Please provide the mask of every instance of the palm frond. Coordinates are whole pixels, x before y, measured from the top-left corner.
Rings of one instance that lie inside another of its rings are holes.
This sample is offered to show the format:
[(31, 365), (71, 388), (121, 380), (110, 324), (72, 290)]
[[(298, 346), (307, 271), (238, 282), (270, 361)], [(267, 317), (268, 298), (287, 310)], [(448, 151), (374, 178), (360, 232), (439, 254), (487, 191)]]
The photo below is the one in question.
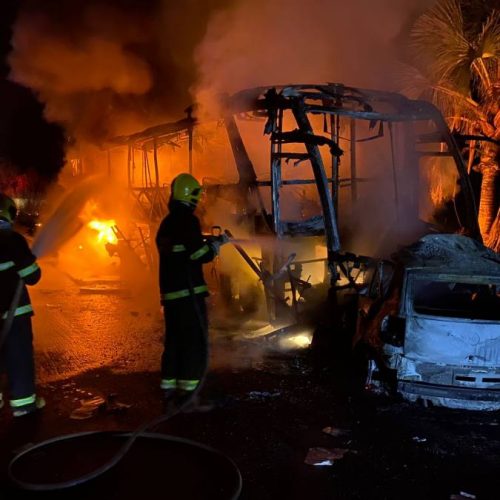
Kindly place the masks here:
[[(412, 99), (426, 99), (433, 102), (442, 110), (444, 117), (457, 116), (462, 116), (469, 121), (486, 120), (487, 116), (484, 113), (481, 105), (471, 98), (469, 94), (463, 93), (461, 89), (455, 86), (453, 81), (433, 81), (426, 75), (417, 68), (401, 62), (398, 66), (397, 81), (398, 87), (403, 94)], [(466, 127), (464, 123), (460, 123), (457, 129), (464, 130)]]
[(474, 80), (478, 80), (477, 81), (476, 85), (482, 93), (486, 93), (491, 86), (492, 82), (488, 71), (483, 59), (481, 58), (475, 58), (471, 65), (471, 69), (474, 74)]
[(495, 58), (500, 58), (500, 10), (494, 9), (483, 24), (481, 32), (478, 37), (475, 46), (475, 56), (482, 59)]
[(454, 89), (450, 83), (446, 85), (442, 84), (432, 86), (433, 96), (433, 101), (440, 110), (451, 128), (458, 131), (470, 133), (477, 129), (479, 123), (483, 121), (487, 118), (482, 111), (481, 107), (473, 100)]
[(462, 13), (459, 0), (439, 0), (437, 4), (422, 14), (415, 23), (410, 33), (410, 48), (417, 64), (427, 72), (431, 74), (433, 80), (445, 80), (452, 79), (465, 85), (470, 77), (471, 47), (466, 35)]
[(487, 18), (481, 27), (479, 32), (470, 34), (471, 39), (475, 37), (473, 44), (474, 50), (474, 58), (471, 64), (471, 70), (473, 74), (473, 79), (472, 83), (473, 87), (480, 95), (482, 100), (487, 99), (489, 94), (491, 94), (492, 86), (499, 80), (498, 69), (498, 65), (500, 58), (500, 11), (494, 10)]

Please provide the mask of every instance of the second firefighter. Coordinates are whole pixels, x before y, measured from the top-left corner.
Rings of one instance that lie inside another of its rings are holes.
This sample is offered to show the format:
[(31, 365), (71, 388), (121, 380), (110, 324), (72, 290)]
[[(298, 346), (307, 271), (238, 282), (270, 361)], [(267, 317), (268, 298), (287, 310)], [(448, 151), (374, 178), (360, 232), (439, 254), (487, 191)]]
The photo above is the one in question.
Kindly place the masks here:
[(156, 242), (159, 254), (159, 282), (165, 322), (165, 340), (161, 363), (161, 386), (167, 399), (174, 395), (187, 399), (198, 386), (206, 370), (208, 361), (208, 325), (206, 304), (205, 299), (208, 295), (208, 288), (204, 279), (202, 265), (213, 260), (218, 253), (220, 245), (228, 241), (226, 238), (208, 240), (203, 238), (199, 221), (194, 212), (201, 196), (202, 188), (198, 181), (189, 174), (180, 174), (172, 182), (169, 204), (169, 213), (161, 222), (156, 238)]

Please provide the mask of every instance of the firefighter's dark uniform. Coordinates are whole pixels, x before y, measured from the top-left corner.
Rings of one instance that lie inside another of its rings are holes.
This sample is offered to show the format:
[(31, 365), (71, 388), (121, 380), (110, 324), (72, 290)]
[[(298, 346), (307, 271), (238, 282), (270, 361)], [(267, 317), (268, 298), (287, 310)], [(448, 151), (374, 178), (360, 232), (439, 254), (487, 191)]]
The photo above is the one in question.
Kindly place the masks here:
[[(14, 412), (33, 406), (36, 402), (35, 376), (31, 318), (33, 311), (27, 289), (24, 284), (21, 297), (15, 312), (15, 317), (2, 349), (2, 365), (7, 374), (10, 397), (10, 404)], [(33, 285), (37, 283), (42, 275), (36, 260), (25, 239), (22, 235), (10, 229), (0, 229), (0, 312), (3, 323), (8, 314), (15, 291), (20, 278), (28, 285)]]
[(193, 208), (176, 201), (170, 201), (170, 212), (162, 221), (156, 237), (156, 242), (159, 253), (159, 277), (161, 302), (164, 307), (165, 325), (165, 342), (161, 365), (162, 376), (161, 387), (166, 390), (177, 389), (193, 392), (203, 375), (207, 361), (207, 319), (205, 298), (208, 294), (208, 289), (203, 276), (202, 264), (212, 261), (216, 255), (214, 247), (203, 239), (198, 218), (193, 214)]

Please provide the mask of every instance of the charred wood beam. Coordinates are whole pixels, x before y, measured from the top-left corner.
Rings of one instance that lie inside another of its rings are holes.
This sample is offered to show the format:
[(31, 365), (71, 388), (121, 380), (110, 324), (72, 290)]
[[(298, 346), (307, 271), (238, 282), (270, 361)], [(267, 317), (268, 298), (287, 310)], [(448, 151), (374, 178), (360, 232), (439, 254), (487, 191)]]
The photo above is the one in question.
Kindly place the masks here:
[(239, 176), (239, 183), (246, 188), (249, 188), (256, 185), (257, 177), (256, 173), (245, 146), (233, 115), (226, 115), (224, 118), (225, 125), (232, 151), (234, 156)]
[[(323, 136), (314, 134), (311, 127), (311, 132), (309, 133), (299, 129), (287, 132), (276, 132), (272, 133), (272, 140), (279, 141), (282, 143), (297, 143), (317, 146), (328, 145), (333, 156), (342, 156), (343, 151), (334, 140), (328, 138)], [(308, 151), (308, 156), (311, 157), (311, 155)]]
[[(334, 150), (331, 150), (332, 170), (332, 174), (333, 182), (331, 186), (331, 191), (333, 204), (335, 211), (335, 216), (338, 224), (339, 212), (339, 202), (338, 189), (339, 185), (340, 165), (340, 160), (339, 155), (334, 154)], [(336, 115), (330, 115), (331, 119), (331, 138), (337, 145), (340, 139), (340, 116)]]
[[(304, 86), (284, 86), (275, 88), (282, 89), (282, 96), (278, 99), (271, 100), (271, 104), (278, 108), (286, 109), (290, 107), (289, 101), (293, 98), (302, 98), (307, 100), (306, 105), (314, 112), (327, 112), (335, 114), (345, 114), (362, 119), (393, 121), (422, 120), (431, 118), (433, 111), (433, 106), (424, 101), (412, 100), (398, 94), (379, 91), (357, 91), (356, 95), (336, 92), (321, 92), (315, 93), (304, 91)], [(267, 110), (270, 102), (269, 93), (270, 87), (251, 89), (236, 94), (227, 99), (227, 108), (231, 113), (236, 114), (243, 112)], [(333, 104), (320, 106), (326, 101), (331, 102), (333, 99)], [(353, 102), (358, 108), (349, 107)], [(317, 105), (310, 101), (318, 101)], [(389, 111), (388, 106), (393, 107)], [(353, 91), (357, 89), (349, 89)]]
[(256, 198), (259, 205), (259, 209), (262, 214), (267, 226), (274, 233), (274, 228), (270, 226), (268, 214), (263, 201), (262, 196), (257, 186), (257, 176), (254, 168), (247, 151), (233, 115), (227, 113), (224, 118), (224, 122), (235, 161), (239, 177), (238, 187), (242, 199), (247, 200), (249, 191), (252, 191)]
[(286, 221), (282, 222), (284, 231), (288, 234), (295, 235), (321, 235), (325, 233), (325, 225), (324, 220), (322, 216), (315, 216), (306, 220), (297, 222), (293, 221)]
[(163, 124), (148, 128), (140, 132), (126, 136), (120, 136), (113, 138), (110, 142), (114, 144), (121, 145), (139, 142), (167, 135), (175, 134), (179, 132), (187, 130), (189, 127), (193, 127), (198, 123), (196, 119), (190, 116), (172, 123)]
[[(254, 108), (267, 109), (265, 102), (266, 96), (268, 100), (273, 95), (267, 95), (271, 89), (276, 94), (281, 95), (286, 98), (302, 98), (308, 100), (335, 100), (340, 108), (355, 104), (365, 111), (377, 111), (377, 106), (392, 107), (397, 114), (404, 114), (415, 110), (415, 106), (420, 107), (421, 101), (413, 101), (397, 93), (348, 87), (337, 83), (328, 83), (326, 84), (294, 84), (269, 87), (259, 87), (241, 91), (231, 96), (227, 102), (232, 113), (237, 113)], [(274, 103), (276, 107), (289, 107), (282, 100)]]
[(358, 196), (357, 185), (357, 176), (356, 153), (356, 122), (353, 118), (350, 121), (350, 135), (351, 139), (350, 146), (350, 156), (351, 178), (351, 199), (353, 203), (357, 201)]
[[(316, 184), (316, 179), (289, 179), (287, 180), (282, 180), (281, 183), (283, 185), (305, 185)], [(337, 181), (341, 187), (348, 186), (352, 183), (353, 179), (349, 178), (341, 178)], [(356, 183), (362, 182), (366, 182), (375, 181), (377, 178), (366, 178), (358, 177), (354, 179)], [(257, 186), (267, 187), (271, 186), (271, 181), (257, 181)], [(332, 183), (334, 180), (331, 178), (327, 178), (327, 183)]]
[(290, 101), (280, 94), (278, 94), (275, 88), (271, 88), (266, 93), (264, 99), (264, 105), (268, 119), (264, 128), (264, 134), (267, 135), (276, 133), (279, 128), (278, 119), (279, 121), (279, 112), (290, 108)]
[(156, 140), (154, 140), (153, 155), (155, 174), (155, 183), (157, 188), (159, 188), (159, 168), (157, 150), (158, 149), (157, 145)]
[[(281, 222), (280, 190), (281, 188), (282, 174), (281, 170), (282, 164), (280, 155), (282, 152), (282, 141), (275, 139), (276, 135), (276, 131), (281, 131), (283, 124), (283, 109), (268, 108), (268, 119), (264, 133), (268, 134), (271, 130), (271, 183), (272, 208), (273, 226), (278, 238), (283, 237), (283, 228)], [(269, 90), (268, 94), (272, 92)]]
[[(308, 100), (315, 101), (322, 101), (326, 98), (334, 99), (336, 103), (330, 107), (338, 109), (344, 108), (348, 104), (353, 104), (358, 105), (360, 109), (357, 109), (357, 111), (373, 112), (373, 108), (370, 104), (366, 102), (361, 98), (353, 96), (348, 96), (336, 94), (332, 93), (333, 94), (322, 94), (307, 92), (301, 92), (300, 95), (302, 97), (306, 100), (306, 105)], [(356, 111), (353, 108), (352, 111)]]
[[(340, 249), (340, 239), (332, 201), (320, 151), (315, 140), (309, 141), (305, 140), (305, 144), (306, 148), (311, 158), (311, 163), (315, 178), (323, 211), (329, 264), (332, 282), (337, 278), (334, 266), (333, 254)], [(307, 135), (314, 136), (312, 127), (307, 116), (304, 103), (300, 99), (296, 99), (293, 104), (292, 111), (302, 134)]]
[(322, 114), (323, 113), (352, 117), (358, 119), (373, 121), (378, 121), (399, 122), (420, 120), (431, 119), (430, 115), (426, 113), (410, 112), (412, 113), (396, 112), (392, 113), (363, 111), (350, 110), (345, 108), (327, 107), (320, 105), (310, 105), (306, 104), (306, 112)]
[(279, 239), (283, 234), (283, 230), (281, 222), (280, 191), (282, 183), (281, 172), (281, 163), (279, 159), (275, 158), (271, 161), (271, 185), (272, 207), (272, 211), (273, 223), (274, 229)]
[(181, 147), (179, 143), (180, 141), (179, 134), (174, 134), (167, 137), (156, 137), (147, 140), (143, 142), (136, 142), (135, 145), (140, 145), (141, 148), (150, 151), (154, 150), (155, 146), (160, 147), (166, 145), (170, 146), (173, 148), (177, 148)]

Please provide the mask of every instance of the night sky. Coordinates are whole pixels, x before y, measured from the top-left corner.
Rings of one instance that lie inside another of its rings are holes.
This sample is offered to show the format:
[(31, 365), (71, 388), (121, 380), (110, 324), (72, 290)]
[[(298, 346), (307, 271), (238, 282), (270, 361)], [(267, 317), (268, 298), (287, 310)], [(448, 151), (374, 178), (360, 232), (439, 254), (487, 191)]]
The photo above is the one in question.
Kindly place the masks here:
[(35, 171), (48, 180), (54, 179), (62, 167), (64, 159), (64, 136), (63, 131), (59, 126), (47, 123), (43, 116), (43, 107), (30, 90), (7, 80), (9, 69), (6, 59), (10, 50), (11, 28), (16, 16), (18, 6), (20, 2), (15, 0), (2, 0), (0, 22), (0, 68), (1, 74), (0, 89), (0, 168), (13, 165), (20, 173)]

